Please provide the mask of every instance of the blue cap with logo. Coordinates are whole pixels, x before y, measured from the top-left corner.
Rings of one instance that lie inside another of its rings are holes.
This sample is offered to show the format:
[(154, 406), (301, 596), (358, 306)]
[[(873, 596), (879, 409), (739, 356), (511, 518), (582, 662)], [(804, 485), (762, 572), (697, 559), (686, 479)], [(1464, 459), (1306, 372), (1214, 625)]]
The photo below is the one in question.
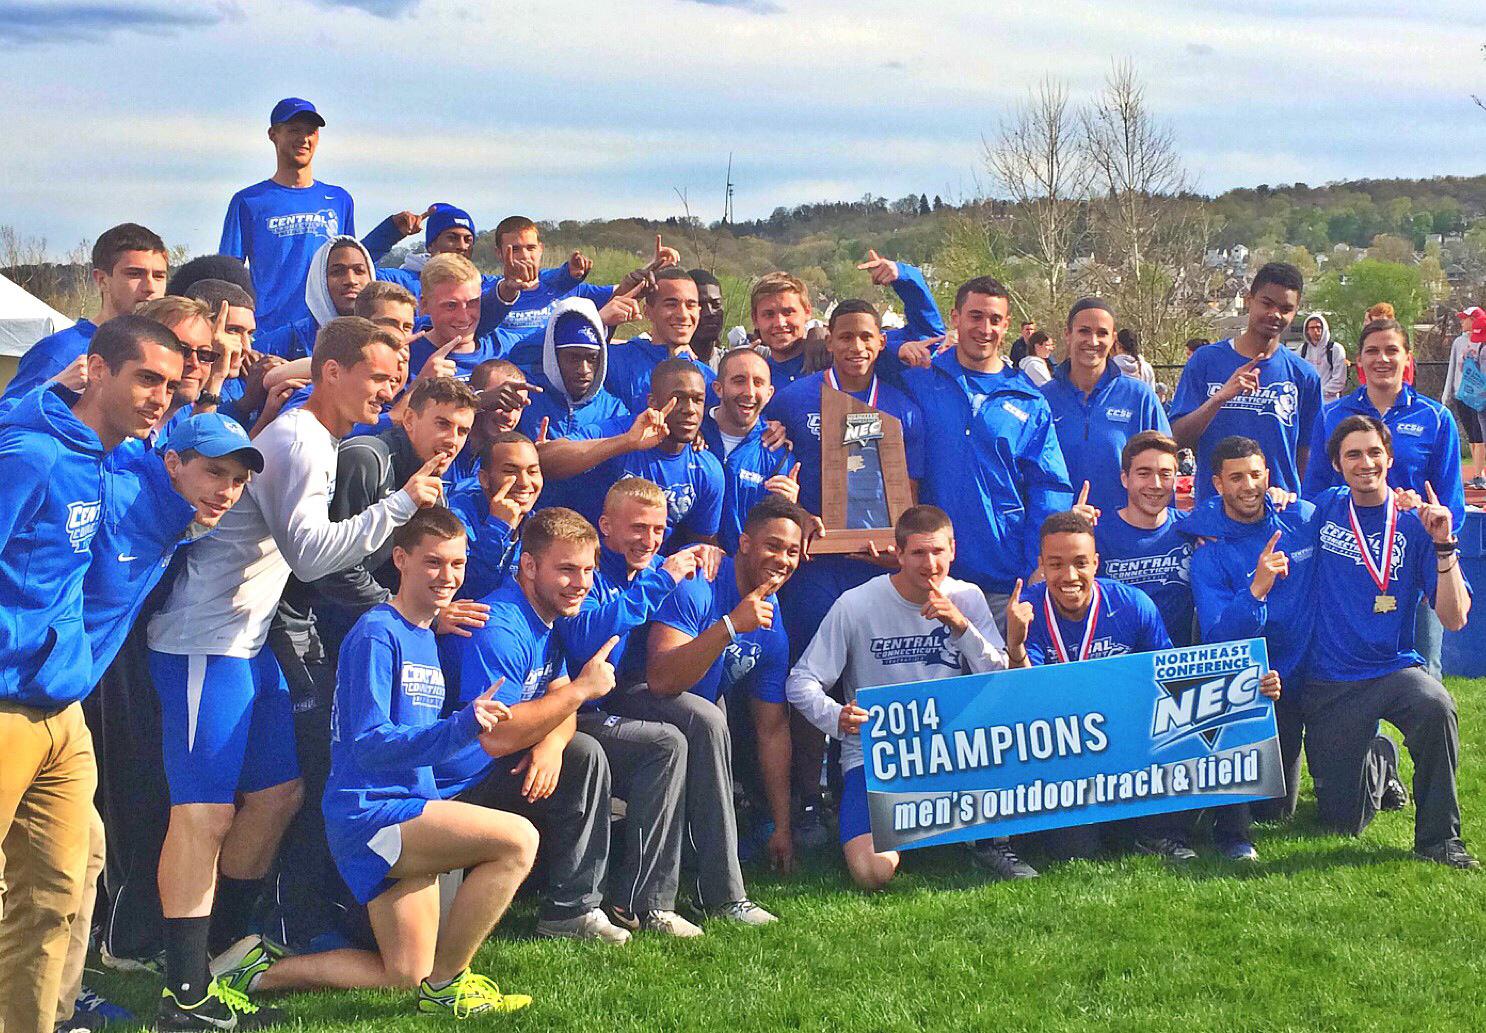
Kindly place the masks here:
[(442, 232), (454, 227), (462, 227), (468, 230), (473, 237), (476, 233), (475, 224), (467, 211), (450, 204), (438, 203), (433, 206), (433, 211), (425, 221), (425, 244), (430, 247)]
[(553, 342), (555, 350), (567, 347), (579, 347), (600, 349), (600, 340), (592, 322), (580, 312), (564, 312), (558, 316), (553, 331)]
[(165, 450), (177, 452), (193, 451), (212, 458), (232, 455), (254, 472), (261, 472), (264, 467), (264, 458), (238, 422), (217, 412), (193, 415), (174, 429), (165, 444)]
[(289, 97), (281, 100), (274, 106), (270, 119), (270, 127), (288, 122), (301, 115), (307, 115), (319, 126), (323, 127), (326, 123), (311, 102), (298, 97)]

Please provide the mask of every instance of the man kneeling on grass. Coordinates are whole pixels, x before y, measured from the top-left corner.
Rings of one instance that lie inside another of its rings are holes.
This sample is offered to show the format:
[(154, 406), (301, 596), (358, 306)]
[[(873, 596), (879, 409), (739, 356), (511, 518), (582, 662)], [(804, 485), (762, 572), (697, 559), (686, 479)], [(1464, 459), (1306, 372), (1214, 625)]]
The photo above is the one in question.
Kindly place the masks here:
[[(528, 995), (502, 994), (494, 982), (469, 970), (474, 954), (501, 917), (534, 863), (539, 834), (527, 818), (438, 796), (432, 766), (485, 739), (511, 712), (493, 697), (496, 685), (447, 718), (439, 719), (446, 691), (431, 625), (438, 611), (450, 604), (464, 577), (466, 546), (464, 527), (447, 508), (422, 509), (394, 534), (392, 559), (401, 577), (398, 594), (359, 618), (341, 648), (332, 722), (332, 767), (323, 803), (331, 852), (357, 900), (366, 904), (378, 950), (342, 949), (284, 958), (258, 936), (245, 938), (212, 964), (217, 979), (238, 991), (302, 988), (417, 987), (417, 1011), (463, 1017), (474, 1013), (515, 1011), (532, 1003)], [(467, 869), (441, 930), (437, 875)]]
[[(839, 596), (788, 678), (785, 689), (790, 703), (817, 728), (842, 740), (843, 789), (840, 810), (840, 840), (851, 878), (864, 889), (881, 889), (894, 877), (899, 864), (898, 851), (876, 852), (870, 827), (860, 729), (869, 714), (854, 702), (858, 688), (934, 679), (1004, 669), (1007, 665), (1001, 639), (983, 593), (976, 585), (947, 576), (956, 554), (951, 519), (938, 507), (920, 504), (905, 511), (897, 522), (895, 534), (900, 570), (879, 576)], [(975, 860), (1002, 878), (1030, 878), (1038, 874), (1015, 856), (1006, 840), (997, 838), (976, 845)], [(826, 689), (840, 681), (846, 694), (845, 706), (829, 698)]]

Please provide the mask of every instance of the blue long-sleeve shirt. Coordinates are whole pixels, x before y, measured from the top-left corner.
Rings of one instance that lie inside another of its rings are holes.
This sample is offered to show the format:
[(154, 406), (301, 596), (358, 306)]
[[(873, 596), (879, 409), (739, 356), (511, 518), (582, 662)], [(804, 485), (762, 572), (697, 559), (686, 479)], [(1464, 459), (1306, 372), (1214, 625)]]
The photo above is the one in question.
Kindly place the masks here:
[(1000, 373), (982, 373), (962, 367), (953, 348), (936, 356), (928, 369), (906, 369), (903, 382), (923, 414), (934, 461), (927, 463), (919, 489), (920, 501), (939, 506), (950, 515), (960, 543), (952, 574), (991, 592), (1006, 593), (1037, 566), (1039, 526), (1049, 514), (1070, 509), (1074, 494), (1047, 400), (1025, 375), (1005, 365)]
[(86, 319), (80, 319), (72, 326), (58, 331), (38, 341), (19, 358), (16, 371), (0, 396), (0, 414), (9, 411), (18, 399), (57, 375), (86, 352), (98, 326)]
[(1392, 487), (1411, 489), (1426, 497), (1426, 483), (1432, 485), (1441, 503), (1451, 510), (1455, 529), (1461, 528), (1466, 512), (1460, 458), (1460, 441), (1455, 419), (1443, 405), (1404, 384), (1396, 400), (1385, 414), (1379, 414), (1363, 387), (1325, 406), (1315, 423), (1310, 445), (1310, 457), (1303, 483), (1303, 495), (1313, 500), (1328, 489), (1344, 484), (1340, 473), (1331, 465), (1326, 445), (1334, 429), (1348, 416), (1363, 415), (1381, 419), (1391, 432), (1394, 461), (1387, 480)]

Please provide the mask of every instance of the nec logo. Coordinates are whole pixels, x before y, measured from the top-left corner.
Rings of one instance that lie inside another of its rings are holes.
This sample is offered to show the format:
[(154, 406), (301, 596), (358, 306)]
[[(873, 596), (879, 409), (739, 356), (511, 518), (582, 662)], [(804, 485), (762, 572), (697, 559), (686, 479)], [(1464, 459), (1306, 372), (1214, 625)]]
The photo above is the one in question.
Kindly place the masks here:
[(1154, 748), (1161, 749), (1200, 735), (1209, 750), (1215, 749), (1222, 729), (1228, 725), (1263, 716), (1267, 708), (1260, 696), (1260, 670), (1256, 665), (1235, 672), (1159, 682), (1164, 694), (1156, 699), (1151, 732)]

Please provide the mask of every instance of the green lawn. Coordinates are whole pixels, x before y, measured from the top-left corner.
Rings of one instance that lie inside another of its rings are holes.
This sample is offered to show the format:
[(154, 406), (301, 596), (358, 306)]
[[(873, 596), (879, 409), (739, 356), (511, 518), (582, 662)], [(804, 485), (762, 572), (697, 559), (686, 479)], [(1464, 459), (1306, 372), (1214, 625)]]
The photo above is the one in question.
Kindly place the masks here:
[[(1307, 787), (1293, 828), (1256, 830), (1261, 863), (1242, 867), (1207, 859), (1176, 870), (1148, 857), (1050, 866), (1039, 880), (1014, 885), (985, 883), (954, 848), (909, 853), (900, 878), (888, 891), (871, 897), (850, 889), (835, 850), (808, 859), (809, 874), (783, 881), (754, 872), (751, 891), (783, 920), (767, 930), (710, 927), (705, 938), (687, 943), (643, 937), (622, 948), (534, 941), (531, 905), (519, 908), (479, 956), (477, 967), (509, 989), (533, 994), (537, 1003), (513, 1017), (470, 1021), (518, 1030), (940, 1030), (1477, 1030), (1486, 1014), (1486, 873), (1461, 873), (1410, 859), (1413, 811), (1381, 815), (1360, 841), (1314, 835), (1314, 803)], [(414, 1015), (407, 994), (364, 992), (298, 995), (279, 1001), (308, 1030), (423, 1029), (443, 1021)], [(1451, 680), (1463, 726), (1461, 796), (1468, 842), (1486, 799), (1486, 773), (1479, 761), (1486, 743), (1486, 680)], [(149, 1015), (157, 985), (145, 977), (109, 974), (89, 979), (143, 1016)]]

